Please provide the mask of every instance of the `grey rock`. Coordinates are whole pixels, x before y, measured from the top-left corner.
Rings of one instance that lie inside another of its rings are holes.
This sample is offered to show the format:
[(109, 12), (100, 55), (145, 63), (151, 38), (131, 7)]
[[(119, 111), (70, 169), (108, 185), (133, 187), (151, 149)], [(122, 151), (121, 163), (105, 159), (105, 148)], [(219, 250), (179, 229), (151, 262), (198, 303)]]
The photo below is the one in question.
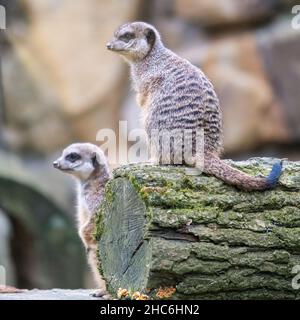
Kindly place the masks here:
[(103, 300), (100, 298), (95, 298), (91, 296), (93, 290), (82, 289), (74, 290), (61, 289), (43, 290), (39, 290), (35, 289), (33, 290), (27, 291), (20, 293), (0, 294), (0, 300)]

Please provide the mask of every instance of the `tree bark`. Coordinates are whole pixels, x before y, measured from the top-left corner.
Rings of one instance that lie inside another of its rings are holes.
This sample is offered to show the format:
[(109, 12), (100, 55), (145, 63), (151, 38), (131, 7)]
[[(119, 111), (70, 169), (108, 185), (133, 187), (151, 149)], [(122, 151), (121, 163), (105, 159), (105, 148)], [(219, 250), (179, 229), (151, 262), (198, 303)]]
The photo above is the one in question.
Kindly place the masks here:
[[(113, 180), (108, 184), (104, 201), (99, 210), (96, 228), (96, 236), (99, 242), (99, 258), (101, 262), (101, 272), (108, 283), (108, 288), (114, 295), (119, 287), (135, 291), (142, 291), (164, 287), (175, 287), (176, 291), (172, 298), (179, 299), (292, 299), (300, 298), (300, 290), (293, 289), (292, 282), (296, 274), (292, 273), (300, 262), (300, 162), (285, 162), (280, 185), (273, 190), (261, 192), (246, 192), (225, 184), (216, 178), (197, 173), (195, 169), (183, 167), (140, 165), (129, 165), (115, 170)], [(252, 175), (267, 174), (275, 160), (263, 158), (230, 164)]]

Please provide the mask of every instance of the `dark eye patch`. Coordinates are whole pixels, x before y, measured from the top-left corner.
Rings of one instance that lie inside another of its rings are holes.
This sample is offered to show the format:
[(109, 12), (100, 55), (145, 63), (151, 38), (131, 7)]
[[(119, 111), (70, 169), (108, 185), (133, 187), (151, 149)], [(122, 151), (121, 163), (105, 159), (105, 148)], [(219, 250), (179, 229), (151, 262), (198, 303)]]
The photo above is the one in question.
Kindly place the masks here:
[(127, 32), (125, 33), (118, 38), (121, 40), (127, 42), (135, 38), (135, 34), (130, 32)]
[(71, 153), (66, 156), (66, 160), (72, 162), (74, 162), (82, 158), (81, 157), (78, 153), (77, 153), (73, 152)]

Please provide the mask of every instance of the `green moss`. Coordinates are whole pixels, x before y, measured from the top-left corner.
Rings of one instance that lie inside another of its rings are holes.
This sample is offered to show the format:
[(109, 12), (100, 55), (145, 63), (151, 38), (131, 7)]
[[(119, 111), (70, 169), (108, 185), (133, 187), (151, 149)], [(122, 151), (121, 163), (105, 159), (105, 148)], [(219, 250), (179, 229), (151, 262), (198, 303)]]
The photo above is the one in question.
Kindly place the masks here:
[(114, 193), (112, 189), (112, 181), (111, 181), (108, 183), (107, 184), (105, 188), (105, 199), (107, 203), (112, 203), (114, 195)]
[(135, 176), (131, 175), (129, 176), (129, 180), (138, 192), (139, 191), (140, 191), (141, 186), (140, 185), (138, 182), (137, 178)]
[(93, 235), (96, 241), (100, 241), (100, 240), (105, 228), (105, 213), (107, 210), (107, 206), (111, 206), (110, 205), (113, 201), (115, 195), (112, 189), (112, 181), (111, 181), (106, 185), (105, 190), (105, 192), (104, 199), (99, 208), (96, 215), (95, 222), (94, 234)]
[[(100, 275), (104, 278), (103, 268), (102, 267), (102, 263), (99, 263), (98, 266), (98, 271)], [(99, 262), (100, 260), (100, 252), (98, 247), (97, 252), (97, 258)]]
[[(183, 167), (138, 165), (131, 165), (119, 168), (114, 173), (113, 188), (108, 195), (104, 210), (110, 217), (98, 220), (99, 227), (98, 234), (106, 233), (101, 239), (101, 255), (105, 264), (103, 270), (107, 276), (111, 290), (116, 290), (121, 282), (125, 288), (139, 288), (142, 292), (144, 288), (176, 287), (177, 291), (172, 298), (191, 299), (268, 298), (279, 297), (292, 299), (300, 295), (291, 289), (292, 267), (300, 263), (300, 188), (297, 182), (300, 178), (300, 164), (285, 162), (285, 170), (280, 180), (282, 185), (264, 192), (246, 192), (225, 184), (221, 180), (205, 175), (192, 175), (191, 170)], [(232, 164), (253, 176), (266, 175), (270, 171), (273, 162), (266, 159), (256, 159), (252, 161)], [(115, 265), (116, 258), (121, 256), (120, 265)]]
[(100, 241), (102, 235), (104, 230), (105, 224), (104, 226), (104, 221), (103, 216), (104, 212), (103, 207), (100, 207), (97, 213), (95, 220), (95, 224), (94, 235), (93, 235), (96, 241)]

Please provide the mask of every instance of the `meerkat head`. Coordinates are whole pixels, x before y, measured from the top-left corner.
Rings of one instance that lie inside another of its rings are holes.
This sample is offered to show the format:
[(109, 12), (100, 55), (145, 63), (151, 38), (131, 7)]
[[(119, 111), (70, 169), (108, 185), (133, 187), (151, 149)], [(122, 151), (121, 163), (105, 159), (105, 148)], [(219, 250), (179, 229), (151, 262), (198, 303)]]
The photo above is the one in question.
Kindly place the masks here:
[(133, 62), (143, 60), (150, 52), (154, 46), (161, 44), (160, 36), (158, 32), (152, 25), (142, 22), (133, 22), (124, 24), (117, 29), (112, 40), (107, 44), (107, 48), (112, 51), (116, 52), (122, 56), (126, 59)]
[(61, 156), (57, 160), (53, 162), (53, 166), (58, 169), (62, 171), (70, 174), (82, 181), (85, 181), (90, 178), (93, 174), (98, 173), (102, 173), (109, 176), (107, 160), (103, 152), (100, 148), (95, 145), (88, 143), (76, 143), (71, 145), (64, 149)]

